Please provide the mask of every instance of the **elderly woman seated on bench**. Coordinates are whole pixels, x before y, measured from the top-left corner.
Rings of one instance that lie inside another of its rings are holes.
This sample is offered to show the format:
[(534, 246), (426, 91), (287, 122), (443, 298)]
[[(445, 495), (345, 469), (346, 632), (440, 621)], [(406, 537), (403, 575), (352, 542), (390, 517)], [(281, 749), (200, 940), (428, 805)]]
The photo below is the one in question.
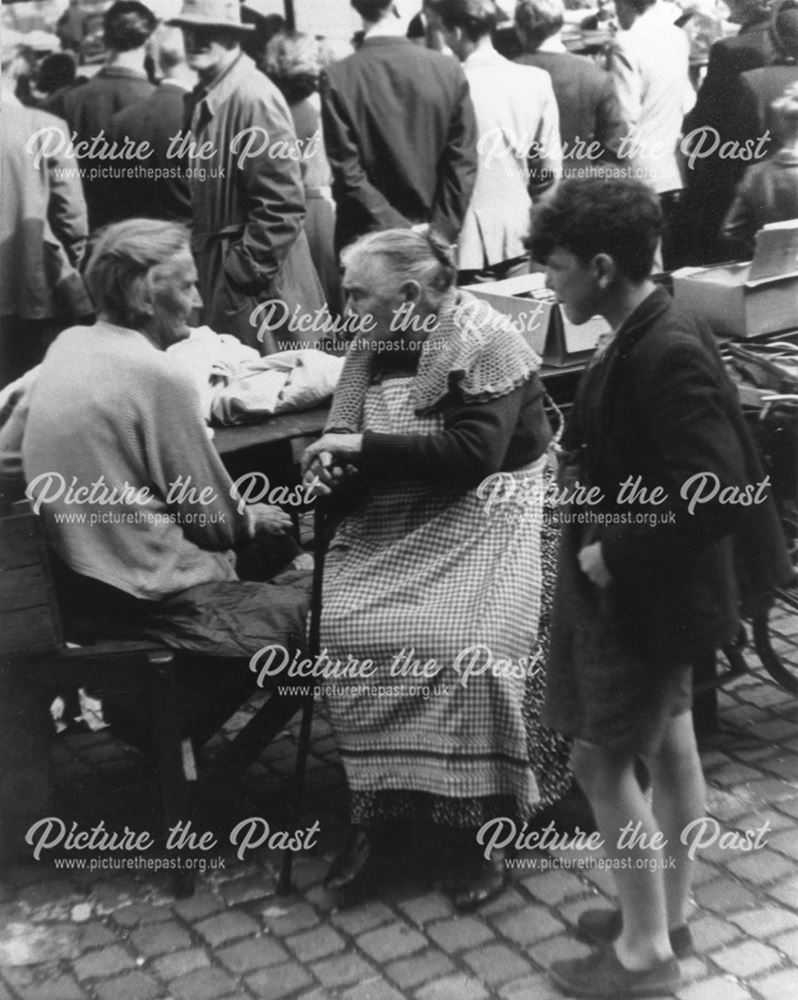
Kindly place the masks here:
[(22, 452), (28, 499), (42, 516), (54, 559), (68, 637), (154, 638), (176, 648), (213, 657), (249, 657), (269, 642), (295, 646), (301, 642), (309, 591), (307, 574), (292, 570), (267, 583), (240, 580), (242, 550), (259, 541), (267, 556), (254, 560), (272, 576), (287, 567), (299, 550), (289, 536), (290, 518), (276, 507), (241, 504), (231, 480), (208, 437), (195, 384), (165, 353), (167, 347), (188, 335), (188, 323), (200, 300), (186, 231), (169, 223), (138, 219), (111, 226), (98, 238), (84, 274), (100, 316), (94, 326), (67, 329), (49, 350), (31, 394)]

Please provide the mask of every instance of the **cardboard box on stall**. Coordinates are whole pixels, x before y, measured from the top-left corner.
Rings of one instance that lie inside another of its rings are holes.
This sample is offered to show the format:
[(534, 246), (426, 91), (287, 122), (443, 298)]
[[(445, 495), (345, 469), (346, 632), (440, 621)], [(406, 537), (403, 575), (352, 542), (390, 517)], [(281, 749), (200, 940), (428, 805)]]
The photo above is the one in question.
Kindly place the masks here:
[(568, 321), (553, 292), (545, 288), (545, 276), (539, 272), (496, 281), (464, 286), (465, 290), (507, 316), (534, 350), (541, 356), (545, 364), (557, 367), (562, 367), (583, 362), (591, 356), (597, 346), (599, 337), (610, 329), (603, 317), (594, 317), (585, 324), (575, 325)]
[(736, 263), (707, 267), (688, 267), (673, 272), (673, 293), (676, 300), (682, 302), (707, 321), (717, 334), (746, 338), (798, 328), (798, 220), (766, 225), (757, 235), (754, 259), (749, 263)]

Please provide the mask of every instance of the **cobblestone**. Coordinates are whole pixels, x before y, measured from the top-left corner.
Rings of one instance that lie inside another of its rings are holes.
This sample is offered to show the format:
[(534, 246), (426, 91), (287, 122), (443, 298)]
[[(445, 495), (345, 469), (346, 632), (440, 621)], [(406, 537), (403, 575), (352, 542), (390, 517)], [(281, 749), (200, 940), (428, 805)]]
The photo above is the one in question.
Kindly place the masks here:
[(176, 914), (191, 923), (201, 920), (211, 914), (219, 912), (225, 908), (224, 901), (218, 897), (206, 892), (197, 892), (194, 896), (177, 902), (174, 907)]
[[(31, 981), (28, 976), (9, 976), (9, 980), (23, 1000), (85, 1000), (87, 995), (72, 976), (62, 975), (54, 975), (39, 981)], [(6, 995), (9, 999), (12, 995), (6, 991)]]
[(754, 980), (751, 985), (766, 1000), (795, 1000), (796, 988), (796, 969), (790, 969), (781, 971), (762, 979)]
[(206, 939), (211, 946), (216, 947), (226, 942), (251, 935), (260, 929), (256, 921), (241, 911), (232, 910), (212, 917), (197, 924), (194, 929)]
[(690, 924), (697, 949), (701, 952), (710, 952), (716, 948), (740, 936), (740, 929), (736, 926), (711, 914), (705, 913), (699, 917), (691, 919)]
[(391, 908), (382, 902), (372, 901), (357, 907), (335, 913), (331, 917), (331, 923), (340, 930), (354, 937), (364, 932), (385, 924), (395, 919), (395, 914)]
[(148, 957), (181, 950), (191, 946), (191, 938), (187, 931), (175, 922), (148, 925), (133, 932), (130, 936), (130, 942), (140, 953)]
[(492, 987), (505, 983), (524, 975), (528, 969), (528, 962), (507, 946), (500, 944), (491, 944), (470, 952), (464, 956), (464, 961), (481, 981)]
[(729, 977), (716, 976), (697, 983), (690, 983), (678, 991), (677, 996), (680, 1000), (750, 1000), (750, 993)]
[(576, 941), (572, 937), (563, 935), (540, 943), (529, 949), (528, 953), (541, 969), (548, 969), (552, 962), (562, 959), (568, 959), (581, 956), (588, 953), (588, 948)]
[(731, 861), (728, 867), (736, 876), (749, 882), (760, 884), (770, 883), (784, 875), (794, 872), (795, 866), (794, 862), (770, 850), (762, 849), (754, 854)]
[(287, 961), (289, 957), (288, 953), (280, 943), (268, 937), (256, 936), (217, 951), (217, 957), (234, 975), (242, 975), (272, 965)]
[(789, 856), (795, 860), (798, 860), (798, 832), (793, 828), (782, 832), (771, 834), (768, 839), (768, 844), (771, 848)]
[(304, 963), (311, 962), (346, 948), (346, 942), (333, 928), (322, 926), (299, 934), (287, 939), (286, 943), (300, 961)]
[(586, 891), (586, 886), (577, 876), (569, 872), (561, 871), (555, 871), (538, 874), (523, 880), (522, 884), (529, 893), (539, 900), (550, 905), (554, 905), (572, 897), (583, 895)]
[(114, 945), (100, 950), (91, 952), (75, 961), (74, 968), (79, 979), (92, 979), (111, 975), (136, 966), (136, 960), (121, 947)]
[(397, 922), (363, 934), (357, 939), (358, 946), (377, 963), (384, 963), (422, 949), (426, 944), (426, 939), (422, 934), (402, 923)]
[(228, 974), (217, 968), (206, 967), (196, 970), (173, 981), (170, 985), (170, 992), (180, 1000), (218, 1000), (231, 994), (236, 988), (236, 984)]
[(798, 968), (798, 931), (793, 931), (786, 934), (781, 934), (776, 937), (771, 939), (771, 945), (788, 956)]
[(159, 977), (167, 982), (181, 977), (210, 964), (209, 958), (203, 950), (196, 948), (163, 956), (157, 959), (153, 964), (154, 971)]
[(491, 939), (493, 935), (490, 929), (478, 919), (473, 917), (458, 917), (429, 925), (426, 929), (428, 936), (444, 951), (450, 953), (475, 947)]
[(287, 907), (273, 905), (262, 911), (261, 916), (265, 924), (275, 935), (283, 937), (314, 926), (319, 923), (319, 916), (313, 908), (304, 903), (295, 902)]
[(524, 946), (561, 932), (563, 928), (562, 923), (550, 915), (547, 910), (537, 906), (529, 906), (520, 911), (496, 916), (492, 921), (498, 933), (519, 945)]
[(489, 995), (484, 986), (477, 980), (461, 974), (457, 974), (433, 981), (418, 991), (416, 995), (418, 1000), (485, 1000)]
[(780, 964), (781, 959), (778, 953), (772, 948), (758, 941), (749, 940), (728, 947), (713, 954), (712, 958), (715, 963), (733, 975), (741, 977), (748, 977), (764, 970)]
[(325, 986), (331, 988), (345, 986), (361, 980), (371, 978), (376, 975), (375, 968), (359, 956), (351, 952), (346, 953), (314, 963), (311, 968), (317, 979)]
[(299, 965), (295, 963), (288, 963), (277, 966), (273, 966), (250, 975), (245, 980), (250, 989), (262, 1000), (278, 1000), (291, 994), (312, 982), (311, 976)]
[(81, 949), (88, 950), (107, 946), (113, 944), (116, 939), (112, 931), (99, 922), (92, 922), (81, 925), (78, 939)]
[(426, 981), (436, 979), (452, 971), (454, 967), (450, 959), (441, 953), (432, 951), (420, 955), (416, 954), (389, 964), (385, 968), (386, 975), (396, 983), (402, 990), (408, 990)]
[(798, 899), (798, 876), (773, 886), (769, 886), (767, 889), (768, 894), (788, 906), (794, 906), (796, 899)]
[(731, 921), (752, 937), (757, 936), (768, 938), (785, 930), (798, 927), (798, 915), (776, 906), (768, 906), (737, 914), (731, 917)]
[(758, 900), (752, 891), (726, 877), (697, 887), (694, 892), (696, 901), (703, 907), (717, 913), (732, 913), (740, 910), (753, 908)]
[(121, 927), (130, 928), (145, 924), (150, 924), (170, 920), (174, 914), (172, 908), (168, 906), (154, 906), (150, 904), (137, 904), (122, 907), (112, 914), (113, 921)]
[(222, 897), (228, 906), (234, 906), (244, 903), (261, 900), (266, 897), (272, 897), (275, 892), (275, 882), (273, 878), (258, 877), (254, 878), (243, 878), (224, 884), (220, 889)]
[(377, 977), (346, 990), (342, 995), (343, 1000), (406, 1000), (398, 991), (382, 977)]
[(153, 1000), (153, 998), (163, 997), (164, 993), (156, 981), (139, 971), (130, 973), (115, 979), (105, 980), (95, 986), (95, 992), (100, 1000)]
[(416, 897), (399, 903), (399, 907), (417, 926), (422, 926), (432, 921), (452, 915), (453, 911), (452, 905), (447, 898), (438, 893), (429, 892), (422, 896)]

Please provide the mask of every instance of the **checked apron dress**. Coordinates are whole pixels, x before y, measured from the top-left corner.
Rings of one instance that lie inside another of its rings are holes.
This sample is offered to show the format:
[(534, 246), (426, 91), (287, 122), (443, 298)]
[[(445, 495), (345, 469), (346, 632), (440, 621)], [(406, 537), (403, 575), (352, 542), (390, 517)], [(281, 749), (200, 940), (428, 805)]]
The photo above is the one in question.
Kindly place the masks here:
[[(540, 538), (542, 515), (540, 500), (530, 499), (529, 489), (541, 488), (546, 456), (509, 475), (525, 485), (509, 502), (489, 512), (475, 490), (448, 490), (410, 477), (371, 487), (364, 503), (343, 522), (330, 546), (325, 571), (320, 643), (331, 659), (373, 661), (373, 677), (330, 681), (326, 695), (332, 724), (352, 796), (389, 791), (425, 793), (450, 800), (496, 797), (513, 800), (519, 816), (528, 816), (541, 798), (530, 760), (524, 702), (530, 680), (542, 688), (544, 665), (529, 663), (536, 640), (541, 594)], [(442, 415), (416, 416), (409, 400), (413, 377), (388, 378), (367, 388), (362, 425), (372, 431), (413, 435), (442, 432)], [(493, 676), (491, 670), (464, 680), (463, 671), (473, 655), (477, 664), (504, 660), (504, 676)], [(439, 668), (433, 677), (401, 676), (408, 660)], [(460, 654), (461, 673), (454, 667)]]

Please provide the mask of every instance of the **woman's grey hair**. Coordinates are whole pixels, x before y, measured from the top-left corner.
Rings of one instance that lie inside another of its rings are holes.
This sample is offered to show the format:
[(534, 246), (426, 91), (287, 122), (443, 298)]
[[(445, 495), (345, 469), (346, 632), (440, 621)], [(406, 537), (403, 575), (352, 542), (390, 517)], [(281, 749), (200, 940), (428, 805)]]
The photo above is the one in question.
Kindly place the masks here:
[(84, 273), (84, 277), (98, 313), (121, 325), (138, 329), (146, 316), (141, 308), (141, 288), (151, 269), (172, 260), (176, 255), (189, 249), (189, 233), (184, 227), (169, 222), (147, 219), (133, 219), (110, 225), (99, 231), (92, 245)]
[(378, 255), (382, 257), (394, 275), (400, 279), (417, 281), (426, 297), (439, 298), (455, 285), (457, 272), (453, 249), (449, 244), (433, 231), (422, 233), (403, 228), (388, 230), (367, 234), (343, 250), (341, 256), (342, 265), (347, 269), (358, 257)]

